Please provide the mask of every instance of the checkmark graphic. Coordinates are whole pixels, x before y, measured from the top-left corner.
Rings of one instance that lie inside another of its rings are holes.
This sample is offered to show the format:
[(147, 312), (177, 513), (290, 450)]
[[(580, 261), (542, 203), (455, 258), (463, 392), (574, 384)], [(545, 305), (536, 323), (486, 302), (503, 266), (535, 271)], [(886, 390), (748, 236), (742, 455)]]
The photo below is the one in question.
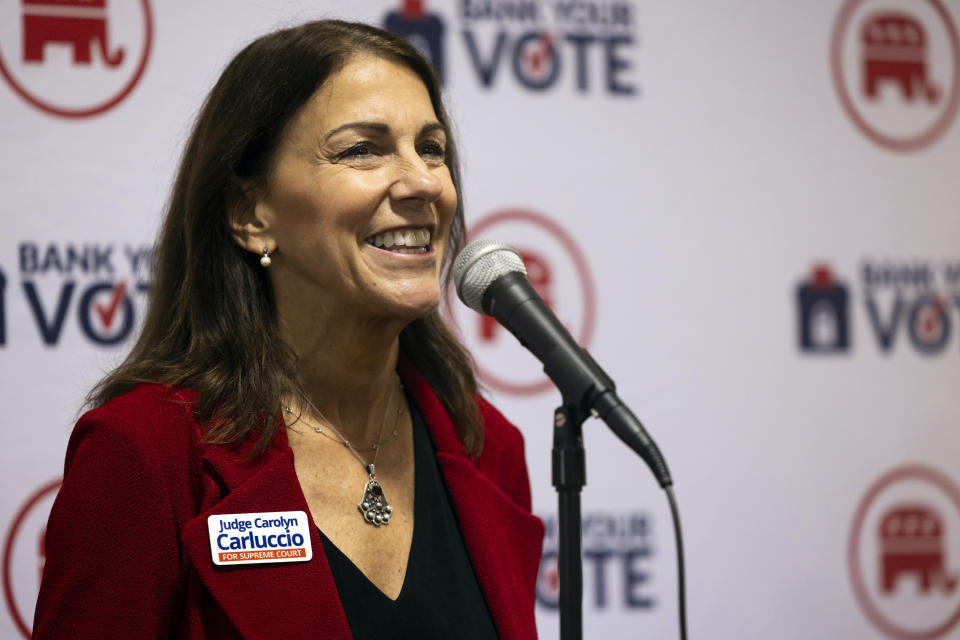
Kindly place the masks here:
[(545, 31), (541, 36), (540, 40), (532, 48), (524, 53), (527, 62), (531, 70), (536, 73), (540, 73), (545, 65), (547, 57), (552, 53), (553, 43), (551, 34)]
[(120, 281), (113, 290), (109, 303), (105, 306), (95, 302), (93, 306), (99, 316), (105, 328), (110, 328), (116, 315), (117, 310), (126, 293), (127, 283), (124, 281)]

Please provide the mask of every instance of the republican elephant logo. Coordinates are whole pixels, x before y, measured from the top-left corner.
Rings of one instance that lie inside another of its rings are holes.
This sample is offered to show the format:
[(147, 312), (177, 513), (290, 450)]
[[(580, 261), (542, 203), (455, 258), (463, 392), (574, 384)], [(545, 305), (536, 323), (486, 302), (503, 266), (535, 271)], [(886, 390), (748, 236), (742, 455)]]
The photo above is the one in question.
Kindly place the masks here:
[(917, 503), (905, 503), (896, 505), (889, 509), (880, 520), (878, 527), (881, 593), (889, 595), (895, 591), (899, 579), (903, 576), (914, 576), (918, 579), (920, 593), (925, 594), (936, 588), (947, 594), (952, 593), (957, 587), (957, 574), (948, 576), (946, 568), (945, 537), (943, 522), (939, 514), (931, 507)]
[(92, 61), (92, 47), (98, 46), (100, 55), (108, 67), (116, 67), (123, 62), (125, 51), (121, 46), (111, 51), (108, 41), (108, 25), (106, 0), (22, 0), (23, 20), (23, 62), (43, 63), (44, 59), (44, 48), (51, 43), (70, 45), (72, 52), (72, 62), (77, 65), (90, 65)]
[(861, 40), (863, 51), (863, 92), (870, 99), (877, 99), (878, 85), (882, 82), (893, 82), (898, 88), (907, 102), (923, 97), (930, 104), (935, 104), (940, 95), (940, 90), (930, 79), (928, 73), (928, 37), (922, 24), (911, 16), (896, 12), (875, 13), (867, 19), (862, 27)]

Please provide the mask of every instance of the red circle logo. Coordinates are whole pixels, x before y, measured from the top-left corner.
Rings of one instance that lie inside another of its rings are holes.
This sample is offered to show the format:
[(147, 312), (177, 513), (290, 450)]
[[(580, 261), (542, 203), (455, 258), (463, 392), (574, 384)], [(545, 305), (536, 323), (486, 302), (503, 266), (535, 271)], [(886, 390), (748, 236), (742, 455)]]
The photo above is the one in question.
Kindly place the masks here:
[(931, 145), (942, 137), (955, 118), (960, 101), (960, 39), (953, 21), (940, 0), (847, 0), (841, 9), (834, 26), (831, 49), (831, 64), (834, 84), (843, 107), (858, 129), (876, 144), (895, 151), (912, 151)]
[(30, 639), (33, 614), (43, 568), (45, 529), (52, 503), (61, 484), (59, 479), (42, 487), (29, 497), (17, 513), (8, 532), (4, 545), (3, 568), (3, 586), (5, 602), (12, 619), (24, 638)]
[[(585, 258), (571, 235), (555, 221), (540, 213), (523, 209), (510, 209), (495, 212), (479, 220), (468, 230), (468, 240), (489, 236), (514, 247), (523, 257), (530, 282), (574, 338), (584, 348), (588, 347), (593, 333), (596, 301), (593, 281)], [(533, 395), (553, 388), (552, 382), (544, 375), (540, 363), (491, 317), (479, 315), (463, 305), (457, 304), (449, 307), (464, 343), (475, 357), (480, 380), (493, 389), (516, 395)]]
[(855, 514), (848, 544), (848, 569), (857, 600), (870, 622), (883, 633), (898, 640), (932, 640), (948, 634), (960, 620), (960, 489), (944, 474), (923, 465), (909, 465), (894, 469), (881, 477), (868, 489)]
[(108, 5), (107, 0), (21, 0), (0, 5), (0, 72), (16, 93), (33, 106), (52, 115), (71, 118), (94, 116), (113, 108), (129, 95), (142, 76), (147, 64), (151, 48), (153, 27), (149, 0), (119, 2), (114, 0)]

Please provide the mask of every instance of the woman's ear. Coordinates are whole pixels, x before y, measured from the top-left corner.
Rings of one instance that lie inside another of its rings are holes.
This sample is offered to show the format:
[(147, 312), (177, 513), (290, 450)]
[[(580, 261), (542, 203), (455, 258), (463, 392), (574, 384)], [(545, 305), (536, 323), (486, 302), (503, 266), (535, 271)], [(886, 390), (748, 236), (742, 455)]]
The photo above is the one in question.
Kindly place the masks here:
[(257, 188), (247, 188), (238, 184), (233, 186), (228, 193), (226, 201), (228, 218), (235, 240), (240, 247), (257, 255), (263, 255), (265, 249), (268, 254), (276, 251), (276, 241), (272, 232), (273, 219)]

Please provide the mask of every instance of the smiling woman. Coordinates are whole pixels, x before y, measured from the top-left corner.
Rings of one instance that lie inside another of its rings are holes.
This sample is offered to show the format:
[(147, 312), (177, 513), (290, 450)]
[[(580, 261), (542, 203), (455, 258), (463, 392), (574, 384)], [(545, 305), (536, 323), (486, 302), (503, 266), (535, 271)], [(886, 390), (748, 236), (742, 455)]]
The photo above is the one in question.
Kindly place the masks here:
[[(156, 250), (153, 283), (143, 332), (127, 359), (95, 388), (68, 446), (65, 479), (47, 526), (46, 562), (35, 622), (35, 637), (82, 637), (534, 638), (534, 588), (543, 530), (531, 510), (521, 434), (477, 394), (471, 360), (437, 314), (452, 256), (463, 244), (464, 228), (456, 150), (435, 77), (424, 59), (407, 43), (378, 29), (355, 23), (320, 21), (269, 34), (249, 45), (231, 61), (203, 106), (182, 161)], [(216, 541), (224, 522), (247, 522), (257, 553), (222, 552)]]
[(384, 338), (393, 339), (408, 322), (432, 313), (440, 302), (440, 269), (459, 199), (445, 157), (447, 139), (444, 125), (439, 122), (423, 80), (407, 66), (372, 56), (358, 55), (328, 79), (290, 121), (275, 153), (272, 170), (267, 185), (251, 194), (252, 205), (241, 215), (237, 230), (241, 244), (254, 254), (265, 248), (272, 257), (271, 279), (281, 317), (301, 316), (310, 323), (307, 332), (314, 335), (317, 326), (363, 324), (374, 318), (401, 324), (399, 328), (386, 326)]

